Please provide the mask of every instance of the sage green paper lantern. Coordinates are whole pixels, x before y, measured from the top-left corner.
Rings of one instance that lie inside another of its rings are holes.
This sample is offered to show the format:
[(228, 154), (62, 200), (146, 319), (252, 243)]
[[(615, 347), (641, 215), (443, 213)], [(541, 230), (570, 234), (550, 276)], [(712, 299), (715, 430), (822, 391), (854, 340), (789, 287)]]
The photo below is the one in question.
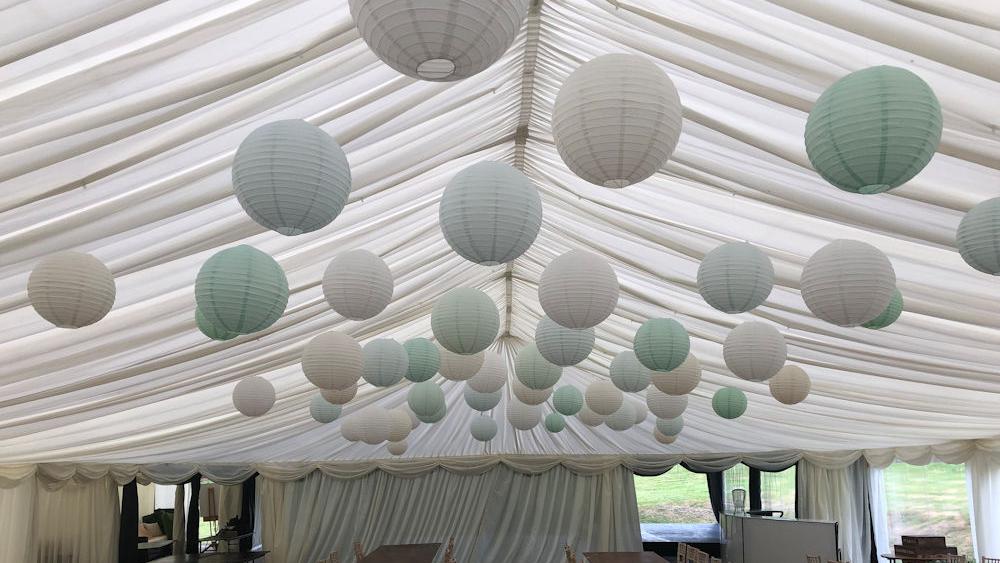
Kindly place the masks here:
[(687, 357), (690, 350), (690, 339), (684, 327), (675, 319), (658, 318), (647, 320), (636, 332), (633, 343), (634, 352), (639, 361), (647, 368), (656, 371), (670, 371), (681, 365)]
[(448, 291), (435, 302), (431, 315), (431, 323), (434, 336), (441, 346), (453, 353), (467, 355), (483, 351), (493, 343), (499, 331), (500, 319), (498, 310), (492, 299), (482, 291), (473, 288), (459, 287)]
[(537, 390), (552, 388), (558, 381), (561, 376), (562, 368), (547, 361), (540, 353), (534, 344), (530, 344), (519, 351), (515, 360), (515, 373), (518, 379), (526, 388)]
[(431, 415), (427, 416), (420, 415), (416, 415), (418, 419), (422, 422), (431, 424), (436, 423), (440, 421), (446, 416), (447, 412), (447, 404), (444, 404), (438, 411)]
[(766, 254), (753, 245), (745, 242), (733, 242), (720, 245), (708, 253), (700, 263), (697, 274), (697, 284), (699, 293), (709, 305), (718, 310), (731, 314), (749, 311), (763, 303), (771, 293), (774, 283), (774, 271), (772, 263)]
[(544, 420), (544, 424), (547, 430), (552, 433), (556, 433), (560, 432), (565, 428), (566, 424), (564, 417), (558, 413), (549, 413)]
[(657, 419), (656, 424), (656, 429), (665, 436), (677, 436), (682, 431), (684, 424), (683, 416), (679, 416), (669, 419)]
[(437, 347), (429, 339), (417, 337), (406, 341), (403, 345), (408, 357), (408, 366), (405, 378), (414, 382), (420, 382), (428, 380), (436, 374), (440, 367), (440, 355)]
[(1000, 196), (982, 202), (973, 207), (962, 219), (957, 230), (956, 237), (958, 248), (964, 261), (977, 270), (992, 275), (1000, 275)]
[(718, 416), (727, 419), (734, 419), (743, 415), (747, 407), (747, 398), (743, 391), (739, 389), (730, 387), (725, 387), (718, 390), (713, 397), (712, 403), (713, 409)]
[(502, 390), (490, 392), (480, 392), (470, 387), (466, 386), (463, 392), (464, 399), (467, 405), (474, 410), (482, 412), (491, 410), (497, 406), (502, 397)]
[(632, 428), (635, 424), (636, 415), (634, 409), (634, 405), (629, 401), (624, 401), (619, 408), (605, 419), (604, 424), (609, 428), (616, 431), (624, 431)]
[(575, 387), (568, 385), (564, 385), (555, 390), (552, 398), (555, 410), (561, 414), (567, 416), (572, 416), (578, 413), (582, 409), (584, 400), (582, 392)]
[(241, 245), (217, 252), (202, 265), (195, 282), (195, 295), (197, 306), (209, 322), (218, 329), (238, 334), (248, 334), (264, 330), (276, 322), (282, 315), (288, 302), (289, 290), (287, 279), (280, 265), (270, 256), (248, 245)]
[(871, 329), (879, 329), (884, 328), (894, 323), (900, 316), (903, 310), (904, 304), (903, 298), (900, 291), (896, 289), (890, 302), (886, 308), (880, 315), (868, 322), (862, 324), (863, 327)]
[(916, 175), (929, 163), (940, 143), (943, 121), (940, 104), (930, 86), (914, 73), (901, 68), (889, 66), (875, 66), (851, 73), (834, 83), (820, 96), (808, 117), (805, 133), (806, 152), (813, 166), (822, 177), (839, 189), (860, 194), (880, 193), (904, 184)]
[(578, 364), (589, 356), (593, 349), (595, 341), (595, 333), (594, 328), (582, 329), (574, 329), (566, 328), (545, 316), (538, 323), (535, 333), (535, 344), (543, 357), (552, 364), (565, 367)]
[(411, 411), (419, 417), (428, 417), (433, 416), (445, 406), (445, 397), (442, 389), (435, 383), (428, 381), (412, 384), (407, 394), (407, 402)]
[(342, 406), (329, 403), (323, 398), (321, 394), (317, 392), (312, 398), (310, 404), (310, 414), (317, 422), (325, 424), (333, 421), (340, 417), (342, 410)]
[(232, 339), (238, 336), (237, 333), (221, 330), (216, 327), (210, 322), (208, 320), (200, 310), (196, 308), (195, 313), (196, 325), (202, 334), (211, 339), (219, 341), (224, 341)]
[(473, 419), (470, 425), (470, 434), (478, 441), (483, 442), (487, 442), (493, 439), (497, 433), (497, 423), (491, 418), (481, 416)]
[(404, 347), (395, 340), (383, 338), (370, 341), (363, 347), (363, 356), (362, 377), (373, 386), (382, 387), (391, 386), (401, 381), (408, 372), (408, 355)]
[(650, 382), (650, 372), (637, 358), (635, 353), (629, 349), (616, 355), (610, 366), (610, 378), (613, 384), (624, 392), (637, 393), (647, 388)]

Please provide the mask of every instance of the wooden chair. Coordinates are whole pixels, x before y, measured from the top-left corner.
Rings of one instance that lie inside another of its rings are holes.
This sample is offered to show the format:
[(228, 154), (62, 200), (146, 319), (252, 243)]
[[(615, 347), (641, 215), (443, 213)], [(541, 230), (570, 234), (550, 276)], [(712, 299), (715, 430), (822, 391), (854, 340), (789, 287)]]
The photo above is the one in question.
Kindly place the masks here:
[(722, 563), (722, 561), (720, 558), (712, 557), (710, 559), (710, 563)]
[(361, 543), (356, 541), (353, 545), (354, 554), (358, 563), (362, 563), (365, 558), (365, 554)]
[(994, 558), (983, 556), (981, 558), (981, 563), (1000, 563), (1000, 558)]
[(688, 546), (684, 543), (678, 543), (677, 552), (677, 563), (686, 563), (687, 559), (687, 552)]
[(566, 557), (567, 563), (577, 563), (575, 555), (571, 547), (568, 544), (564, 546)]
[(696, 553), (695, 563), (709, 563), (709, 555), (705, 552), (698, 550)]
[(817, 556), (813, 556), (807, 555), (806, 558), (806, 563), (822, 563), (821, 557)]
[(457, 563), (454, 556), (454, 537), (450, 537), (447, 545), (444, 559), (444, 563)]
[(318, 562), (319, 563), (341, 563), (337, 552), (334, 551), (325, 559)]

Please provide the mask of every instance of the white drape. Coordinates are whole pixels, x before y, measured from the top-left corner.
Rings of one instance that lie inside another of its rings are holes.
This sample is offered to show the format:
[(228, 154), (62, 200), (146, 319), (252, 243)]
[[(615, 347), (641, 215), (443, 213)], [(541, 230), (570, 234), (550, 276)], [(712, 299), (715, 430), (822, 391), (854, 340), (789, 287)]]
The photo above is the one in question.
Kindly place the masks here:
[(866, 563), (870, 554), (871, 542), (869, 508), (868, 464), (862, 459), (850, 466), (838, 469), (826, 469), (805, 461), (799, 464), (797, 472), (799, 498), (800, 518), (834, 521), (839, 522), (839, 544), (842, 559), (854, 563)]
[(33, 478), (20, 481), (16, 486), (9, 488), (0, 488), (0, 562), (8, 563), (25, 562), (29, 561), (33, 550), (34, 543), (33, 538), (34, 530), (37, 481)]
[(343, 561), (353, 561), (352, 542), (360, 541), (368, 551), (382, 544), (433, 542), (446, 542), (450, 536), (456, 539), (456, 558), (463, 563), (477, 561), (532, 563), (559, 560), (565, 543), (579, 550), (637, 550), (641, 548), (634, 488), (630, 472), (621, 466), (597, 475), (580, 475), (558, 466), (536, 476), (516, 472), (502, 465), (478, 474), (457, 474), (440, 469), (410, 479), (378, 471), (359, 479), (342, 480), (315, 471), (297, 482), (260, 478), (260, 491), (264, 548), (272, 551), (269, 563), (312, 563), (337, 549)]
[(976, 455), (966, 463), (970, 510), (970, 520), (972, 528), (973, 544), (977, 560), (981, 557), (1000, 557), (1000, 506), (1000, 464), (985, 455)]
[(882, 554), (891, 553), (893, 548), (893, 538), (890, 530), (888, 516), (888, 503), (885, 482), (884, 468), (878, 468), (872, 467), (869, 472), (870, 480), (870, 500), (873, 534), (873, 542), (878, 553)]

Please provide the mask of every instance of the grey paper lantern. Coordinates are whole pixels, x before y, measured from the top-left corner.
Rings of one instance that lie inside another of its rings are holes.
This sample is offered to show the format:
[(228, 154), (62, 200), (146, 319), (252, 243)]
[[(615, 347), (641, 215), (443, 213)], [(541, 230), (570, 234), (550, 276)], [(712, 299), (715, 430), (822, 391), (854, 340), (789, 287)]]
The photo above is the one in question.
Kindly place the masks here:
[(671, 444), (675, 442), (677, 438), (676, 436), (668, 436), (661, 433), (658, 429), (654, 428), (653, 433), (654, 437), (659, 443), (667, 445)]
[(204, 263), (198, 273), (195, 284), (195, 296), (198, 308), (210, 323), (219, 329), (240, 334), (248, 334), (264, 330), (276, 322), (283, 313), (288, 302), (289, 290), (287, 279), (280, 265), (270, 256), (248, 245), (240, 245), (217, 252)]
[(408, 443), (404, 440), (400, 441), (391, 441), (388, 443), (386, 448), (389, 453), (394, 456), (400, 456), (404, 455), (408, 448)]
[(565, 428), (566, 424), (565, 418), (561, 414), (554, 412), (547, 415), (544, 420), (544, 424), (547, 430), (551, 433), (559, 433)]
[(773, 326), (763, 322), (751, 321), (740, 324), (731, 331), (724, 341), (723, 354), (726, 365), (736, 376), (749, 381), (765, 381), (775, 375), (785, 363), (787, 358), (787, 347), (783, 335)]
[(356, 384), (344, 389), (320, 389), (320, 392), (323, 398), (328, 402), (332, 404), (343, 405), (348, 403), (353, 400), (357, 393), (357, 386)]
[(431, 326), (436, 339), (442, 347), (457, 354), (473, 354), (483, 351), (495, 341), (500, 325), (500, 319), (498, 310), (492, 299), (482, 291), (473, 288), (459, 287), (448, 291), (435, 302), (431, 315)]
[(464, 399), (467, 405), (474, 410), (482, 412), (491, 410), (497, 406), (502, 397), (502, 390), (498, 390), (493, 392), (479, 392), (467, 386), (463, 392)]
[(684, 395), (692, 392), (697, 386), (701, 379), (701, 369), (699, 360), (690, 352), (684, 362), (676, 368), (668, 372), (651, 372), (651, 382), (656, 389), (669, 395)]
[(658, 318), (648, 320), (641, 325), (634, 336), (633, 345), (635, 355), (644, 366), (654, 371), (670, 371), (681, 365), (688, 355), (690, 348), (690, 339), (688, 333), (680, 323), (674, 319)]
[(345, 207), (351, 188), (351, 173), (345, 153), (332, 137), (319, 128), (300, 119), (291, 119), (269, 123), (255, 129), (240, 145), (235, 155), (232, 167), (232, 182), (237, 199), (248, 215), (260, 225), (284, 235), (291, 236), (318, 230), (332, 222)]
[(456, 381), (465, 381), (471, 378), (481, 369), (485, 362), (485, 353), (483, 352), (468, 355), (456, 354), (445, 349), (439, 347), (440, 364), (439, 371), (442, 376), (446, 379)]
[(614, 271), (606, 261), (592, 252), (577, 249), (564, 253), (552, 261), (545, 269), (541, 277), (538, 290), (539, 300), (544, 311), (550, 319), (562, 326), (573, 329), (587, 329), (595, 326), (609, 317), (617, 306), (619, 295), (619, 284)]
[(659, 67), (646, 57), (627, 54), (608, 54), (596, 58), (582, 65), (570, 75), (559, 90), (553, 111), (552, 129), (557, 149), (567, 167), (580, 177), (594, 184), (612, 188), (620, 188), (646, 180), (664, 166), (677, 145), (682, 127), (682, 108), (677, 91), (671, 80)]
[(654, 388), (646, 390), (646, 404), (650, 412), (658, 418), (672, 419), (679, 416), (686, 410), (689, 401), (687, 395), (669, 395), (661, 392)]
[(386, 411), (389, 421), (388, 441), (393, 442), (402, 442), (406, 440), (411, 430), (411, 420), (409, 415), (402, 410), (396, 409), (391, 409)]
[(662, 434), (668, 436), (677, 436), (682, 431), (684, 424), (683, 416), (679, 416), (671, 419), (665, 419), (661, 418), (656, 421), (656, 429)]
[(604, 423), (609, 428), (616, 431), (624, 431), (633, 427), (635, 423), (635, 418), (634, 405), (629, 401), (624, 401), (620, 407), (606, 418)]
[(569, 329), (553, 321), (546, 316), (541, 318), (536, 328), (535, 335), (535, 344), (542, 356), (549, 362), (555, 365), (564, 367), (577, 364), (587, 358), (593, 349), (595, 341), (595, 332), (593, 328), (583, 329)]
[(564, 385), (554, 391), (553, 398), (553, 406), (557, 412), (566, 416), (572, 416), (578, 413), (583, 407), (583, 394), (575, 387), (568, 385)]
[(484, 352), (484, 360), (482, 366), (477, 373), (467, 380), (468, 387), (478, 392), (491, 393), (502, 389), (507, 380), (507, 368), (505, 360), (497, 354), (492, 352)]
[(580, 411), (576, 415), (578, 419), (586, 425), (592, 427), (601, 426), (606, 418), (604, 415), (600, 415), (594, 412), (584, 405)]
[(257, 376), (250, 376), (237, 383), (232, 394), (232, 401), (236, 409), (245, 416), (252, 417), (262, 416), (268, 412), (274, 404), (276, 399), (275, 389), (269, 381)]
[(621, 406), (624, 399), (622, 392), (609, 380), (601, 379), (588, 385), (585, 391), (585, 399), (587, 407), (596, 414), (603, 416), (608, 416), (617, 411)]
[(329, 403), (323, 398), (321, 394), (317, 393), (311, 398), (309, 411), (312, 418), (319, 423), (328, 423), (333, 421), (340, 417), (342, 410), (342, 406)]
[(610, 379), (617, 388), (625, 392), (635, 393), (646, 389), (650, 382), (650, 371), (640, 363), (633, 351), (627, 350), (616, 355), (610, 366)]
[(201, 333), (211, 339), (219, 341), (226, 341), (239, 336), (238, 334), (226, 331), (218, 328), (211, 324), (201, 311), (196, 308), (195, 313), (196, 324)]
[(446, 416), (447, 412), (447, 404), (444, 404), (437, 412), (430, 416), (418, 415), (417, 416), (420, 421), (426, 423), (431, 424), (439, 422)]
[(847, 327), (858, 326), (872, 320), (884, 311), (891, 301), (896, 288), (896, 277), (890, 260), (878, 249), (866, 243), (852, 240), (835, 240), (822, 248), (810, 257), (801, 274), (800, 286), (803, 299), (810, 311), (819, 318), (834, 324)]
[(59, 328), (78, 328), (95, 323), (103, 318), (113, 307), (116, 295), (115, 281), (110, 271), (101, 261), (89, 254), (71, 251), (65, 251), (50, 255), (40, 261), (31, 272), (27, 286), (29, 301), (38, 314)]
[(958, 249), (964, 261), (972, 267), (982, 272), (993, 275), (1000, 275), (1000, 196), (982, 202), (973, 207), (962, 219), (957, 230), (956, 237)]
[(362, 320), (371, 318), (382, 312), (391, 301), (394, 289), (394, 283), (390, 270), (383, 260), (372, 252), (362, 249), (355, 249), (338, 255), (330, 261), (323, 275), (322, 288), (326, 300), (335, 311), (346, 318), (354, 320)]
[(708, 304), (721, 311), (732, 314), (750, 311), (765, 301), (772, 291), (774, 280), (774, 269), (769, 257), (752, 244), (742, 242), (734, 242), (721, 245), (709, 252), (700, 263), (697, 275), (698, 291)]
[(443, 193), (439, 209), (439, 224), (445, 239), (454, 251), (465, 259), (478, 264), (490, 266), (510, 262), (525, 252), (534, 241), (540, 229), (542, 218), (542, 204), (537, 189), (525, 175), (508, 164), (500, 162), (480, 162), (461, 171), (449, 182)]
[(340, 332), (328, 331), (313, 338), (305, 347), (302, 357), (302, 368), (306, 377), (312, 384), (321, 389), (346, 389), (356, 384), (362, 374), (363, 354), (361, 346), (350, 336)]
[(470, 77), (486, 69), (499, 59), (514, 41), (526, 16), (529, 0), (419, 0), (348, 0), (350, 12), (361, 35), (371, 50), (386, 64), (397, 71), (411, 77), (431, 81), (455, 81)]
[(404, 378), (408, 370), (408, 355), (403, 346), (395, 340), (383, 338), (370, 341), (363, 347), (363, 363), (362, 376), (371, 385), (379, 387), (386, 387), (396, 384)]
[(487, 442), (492, 440), (497, 434), (497, 423), (491, 418), (481, 416), (474, 418), (470, 424), (470, 432), (474, 439), (481, 442)]
[(407, 395), (407, 403), (411, 411), (419, 417), (425, 417), (432, 416), (439, 411), (445, 406), (445, 396), (440, 386), (430, 381), (411, 384)]
[(771, 394), (775, 399), (784, 404), (793, 405), (804, 401), (809, 395), (811, 388), (811, 380), (807, 373), (800, 367), (796, 365), (786, 365), (777, 374), (768, 381)]
[(508, 422), (517, 430), (528, 431), (538, 425), (541, 419), (541, 414), (540, 410), (537, 406), (527, 405), (516, 400), (511, 400), (507, 402), (506, 413), (506, 417)]
[(416, 383), (428, 380), (436, 374), (440, 367), (440, 355), (438, 347), (428, 339), (419, 337), (405, 341), (403, 346), (407, 353), (408, 366), (405, 378)]
[(552, 387), (541, 389), (532, 389), (523, 385), (518, 379), (513, 379), (511, 387), (515, 397), (523, 403), (530, 405), (537, 405), (545, 402), (552, 395), (553, 391)]
[(520, 350), (515, 359), (515, 374), (520, 382), (528, 388), (537, 390), (551, 388), (557, 383), (561, 375), (562, 368), (552, 364), (543, 358), (534, 344), (530, 344)]

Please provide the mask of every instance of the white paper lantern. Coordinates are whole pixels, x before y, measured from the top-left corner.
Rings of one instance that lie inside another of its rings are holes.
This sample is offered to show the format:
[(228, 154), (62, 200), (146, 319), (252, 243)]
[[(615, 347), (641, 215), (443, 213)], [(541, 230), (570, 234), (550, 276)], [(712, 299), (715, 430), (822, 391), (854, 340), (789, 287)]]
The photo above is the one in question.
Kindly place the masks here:
[(526, 16), (529, 0), (418, 0), (349, 0), (349, 7), (360, 34), (372, 51), (386, 64), (397, 71), (411, 77), (431, 81), (455, 81), (470, 77), (486, 69), (499, 59), (514, 41)]
[(305, 347), (302, 357), (302, 369), (307, 379), (315, 386), (322, 389), (345, 389), (356, 384), (362, 374), (363, 354), (362, 349), (355, 339), (341, 332), (328, 331), (313, 338)]
[(646, 180), (664, 166), (677, 145), (682, 127), (682, 108), (676, 88), (669, 77), (647, 57), (627, 54), (609, 54), (595, 58), (576, 69), (563, 84), (556, 98), (552, 120), (552, 130), (558, 152), (568, 167), (581, 178), (597, 185), (613, 188), (620, 188)]
[(520, 350), (515, 359), (515, 374), (520, 382), (528, 388), (537, 390), (551, 388), (557, 383), (561, 375), (562, 368), (552, 364), (543, 358), (534, 344), (530, 344)]
[(358, 422), (362, 441), (370, 445), (377, 445), (388, 440), (391, 424), (391, 420), (387, 410), (381, 407), (372, 405), (364, 408), (355, 415), (359, 417)]
[(891, 262), (880, 250), (864, 242), (842, 239), (833, 241), (815, 253), (807, 262), (801, 274), (800, 286), (803, 299), (810, 311), (819, 318), (834, 324), (847, 327), (858, 326), (874, 319), (884, 311), (891, 301), (896, 289), (896, 278)]
[(340, 425), (341, 434), (344, 439), (353, 442), (357, 442), (361, 440), (361, 432), (359, 418), (357, 415), (345, 417)]
[(796, 365), (786, 365), (777, 374), (768, 381), (771, 394), (775, 399), (784, 404), (793, 405), (801, 402), (807, 398), (811, 389), (811, 380), (807, 373), (800, 367)]
[(502, 390), (486, 393), (475, 391), (467, 386), (463, 392), (464, 399), (467, 405), (474, 410), (482, 412), (488, 411), (496, 407), (502, 397)]
[(362, 374), (364, 379), (373, 386), (382, 387), (392, 386), (404, 378), (408, 370), (408, 355), (404, 347), (395, 340), (383, 338), (370, 341), (363, 347), (363, 367)]
[(431, 381), (426, 381), (410, 385), (407, 395), (407, 402), (410, 410), (419, 417), (425, 417), (432, 416), (443, 408), (446, 402), (443, 390), (435, 383)]
[(688, 395), (682, 395), (678, 396), (665, 394), (654, 388), (646, 390), (646, 404), (650, 412), (658, 418), (671, 419), (680, 416), (686, 409), (688, 405)]
[(392, 300), (394, 283), (390, 269), (380, 257), (369, 251), (362, 249), (355, 249), (338, 255), (331, 260), (324, 273), (322, 281), (322, 288), (326, 300), (335, 311), (346, 318), (354, 320), (362, 320), (374, 317), (383, 311)]
[(312, 396), (310, 404), (310, 414), (315, 421), (322, 423), (328, 423), (338, 419), (342, 411), (342, 406), (329, 403), (318, 393)]
[(493, 439), (497, 433), (497, 424), (492, 418), (482, 417), (475, 417), (470, 424), (470, 434), (478, 441), (483, 442), (487, 442)]
[(700, 362), (694, 355), (689, 353), (686, 359), (680, 366), (669, 372), (652, 372), (651, 383), (660, 391), (669, 395), (684, 395), (694, 391), (701, 379), (701, 371)]
[(683, 430), (684, 424), (683, 416), (679, 416), (669, 419), (659, 418), (656, 423), (656, 429), (662, 434), (668, 436), (677, 436)]
[(596, 414), (603, 416), (608, 416), (615, 412), (621, 407), (624, 397), (621, 391), (609, 380), (601, 379), (588, 385), (585, 392), (585, 399), (587, 407)]
[(409, 409), (407, 404), (407, 406), (401, 406), (396, 409), (406, 414), (410, 420), (410, 426), (411, 430), (415, 429), (422, 423), (413, 412)]
[(408, 436), (411, 430), (411, 421), (409, 415), (402, 410), (398, 409), (392, 409), (386, 411), (389, 421), (388, 441), (393, 442), (404, 442)]
[(46, 257), (37, 264), (30, 274), (27, 286), (29, 301), (38, 314), (59, 328), (78, 328), (92, 324), (102, 319), (113, 307), (116, 295), (115, 281), (110, 271), (101, 261), (89, 254), (71, 251), (64, 251)]
[(328, 402), (332, 404), (343, 405), (349, 403), (356, 396), (357, 390), (357, 385), (353, 385), (344, 389), (321, 389), (320, 392), (323, 398)]
[(524, 431), (530, 430), (539, 424), (541, 417), (541, 411), (537, 406), (527, 405), (516, 400), (511, 400), (507, 402), (506, 415), (508, 422), (516, 429)]
[(276, 399), (275, 389), (271, 383), (265, 379), (255, 376), (250, 376), (238, 382), (233, 391), (232, 401), (236, 409), (245, 416), (254, 417), (265, 415), (272, 407)]
[(403, 455), (407, 450), (408, 446), (407, 441), (403, 440), (401, 441), (390, 441), (387, 445), (387, 451), (391, 454), (395, 456), (399, 456)]
[(957, 246), (964, 261), (977, 270), (992, 275), (1000, 275), (1000, 197), (996, 197), (977, 204), (962, 218), (956, 233)]
[(439, 347), (440, 365), (439, 372), (445, 379), (456, 381), (465, 381), (471, 378), (481, 369), (485, 362), (485, 353), (483, 352), (468, 355), (456, 354), (443, 348)]
[(300, 119), (291, 119), (269, 123), (255, 129), (240, 145), (235, 155), (232, 168), (232, 182), (237, 199), (248, 215), (257, 223), (267, 228), (289, 236), (315, 231), (324, 227), (334, 220), (346, 205), (351, 188), (351, 173), (345, 153), (332, 137), (319, 128)]
[(541, 318), (536, 328), (535, 335), (535, 344), (543, 357), (552, 364), (563, 367), (577, 364), (587, 358), (593, 349), (595, 341), (595, 332), (593, 328), (577, 330), (563, 327), (546, 316)]
[(540, 229), (542, 218), (542, 204), (537, 190), (527, 177), (508, 163), (487, 161), (475, 164), (459, 172), (448, 184), (443, 193), (439, 209), (439, 223), (444, 237), (453, 250), (465, 259), (478, 264), (490, 266), (510, 262), (524, 253), (534, 241)]
[(765, 301), (772, 291), (774, 282), (774, 269), (769, 257), (753, 245), (745, 242), (731, 242), (718, 246), (707, 254), (701, 262), (697, 274), (698, 291), (708, 304), (721, 311), (732, 314), (750, 311)]
[(638, 425), (644, 422), (648, 416), (649, 413), (648, 408), (644, 402), (633, 402), (633, 408), (635, 415), (635, 419), (634, 424)]
[(619, 295), (619, 283), (614, 271), (606, 261), (592, 252), (577, 249), (564, 253), (552, 261), (544, 270), (539, 283), (538, 293), (541, 306), (548, 317), (558, 324), (571, 329), (587, 329), (595, 326), (609, 317), (617, 306)]
[(633, 427), (635, 423), (635, 408), (631, 401), (624, 401), (618, 410), (608, 416), (605, 420), (605, 425), (609, 428), (616, 431), (624, 431)]
[(483, 351), (495, 341), (500, 325), (500, 319), (498, 310), (494, 302), (486, 293), (473, 288), (459, 287), (450, 290), (437, 299), (432, 309), (431, 324), (435, 338), (442, 347), (457, 354), (473, 354)]
[(603, 424), (606, 417), (603, 415), (599, 415), (584, 405), (580, 411), (576, 415), (578, 419), (586, 425), (591, 427), (595, 427)]
[(511, 386), (514, 394), (521, 402), (530, 405), (537, 405), (545, 402), (552, 395), (553, 391), (552, 387), (541, 389), (532, 389), (524, 385), (514, 378)]
[(478, 392), (487, 393), (491, 393), (502, 389), (507, 380), (507, 368), (506, 363), (502, 357), (495, 353), (491, 352), (484, 352), (484, 358), (483, 365), (476, 374), (467, 380), (468, 387)]
[(663, 434), (658, 430), (654, 428), (653, 433), (654, 437), (659, 443), (667, 445), (671, 444), (675, 442), (677, 438), (676, 436), (667, 436)]
[(633, 351), (627, 350), (616, 355), (610, 366), (610, 379), (617, 388), (625, 392), (635, 393), (646, 389), (650, 382), (650, 370), (641, 364)]
[(723, 347), (723, 354), (726, 365), (736, 376), (749, 381), (764, 381), (775, 375), (785, 363), (787, 358), (787, 349), (784, 337), (774, 326), (763, 322), (752, 321), (742, 323), (733, 329), (726, 338)]

